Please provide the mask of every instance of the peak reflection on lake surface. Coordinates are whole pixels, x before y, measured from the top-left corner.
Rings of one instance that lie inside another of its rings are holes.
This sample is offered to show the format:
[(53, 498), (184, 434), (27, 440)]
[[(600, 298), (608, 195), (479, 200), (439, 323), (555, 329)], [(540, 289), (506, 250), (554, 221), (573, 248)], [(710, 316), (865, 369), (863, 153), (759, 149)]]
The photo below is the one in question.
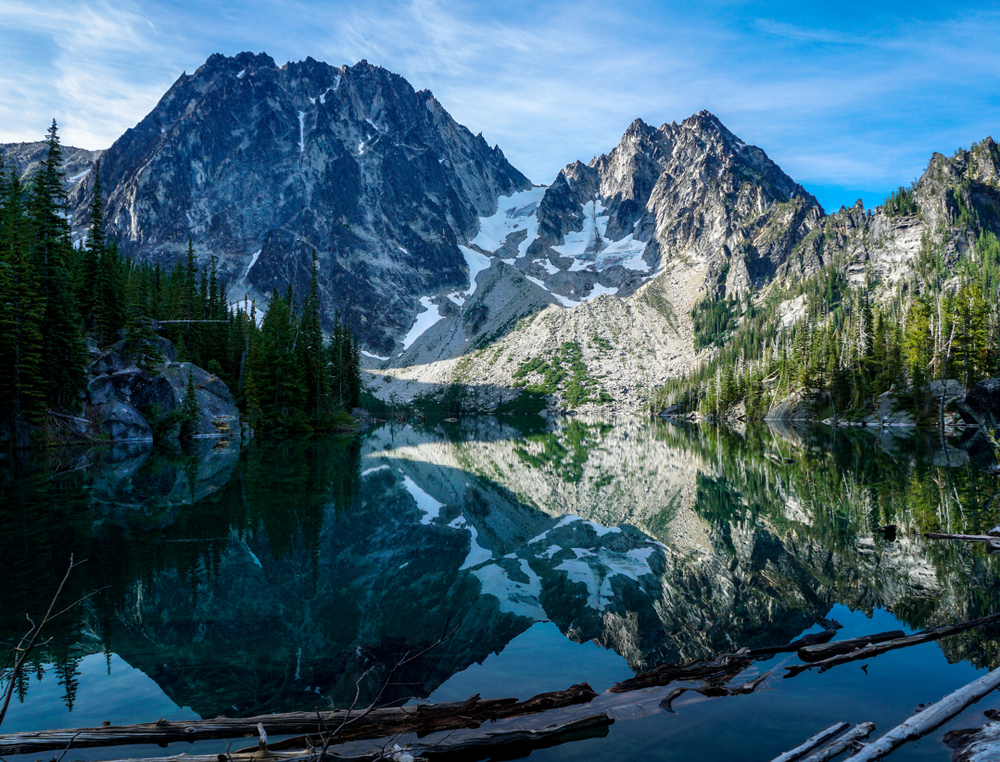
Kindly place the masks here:
[[(393, 664), (448, 634), (440, 644), (395, 672), (387, 699), (528, 696), (586, 681), (598, 691), (659, 664), (787, 643), (830, 616), (844, 625), (838, 639), (899, 628), (911, 632), (1000, 611), (996, 562), (981, 547), (924, 540), (924, 531), (982, 533), (998, 523), (997, 480), (934, 437), (895, 438), (826, 429), (730, 431), (650, 422), (477, 418), (460, 423), (378, 428), (360, 436), (252, 443), (242, 450), (207, 443), (195, 454), (137, 448), (61, 452), (2, 471), (0, 639), (10, 643), (26, 629), (25, 613), (39, 621), (72, 556), (87, 561), (73, 572), (64, 601), (91, 596), (51, 625), (51, 642), (22, 679), (2, 731), (237, 715), (348, 706), (362, 673), (361, 704), (373, 699)], [(856, 664), (782, 680), (789, 654), (758, 664), (753, 674), (775, 671), (754, 695), (675, 703), (676, 715), (649, 707), (614, 725), (608, 736), (533, 753), (533, 759), (769, 759), (836, 721), (875, 721), (880, 733), (999, 662), (994, 630), (979, 629), (873, 659), (864, 673)], [(941, 732), (894, 753), (893, 759), (944, 759)], [(990, 697), (965, 716), (969, 718), (998, 702)], [(898, 527), (894, 542), (878, 530), (889, 523)]]

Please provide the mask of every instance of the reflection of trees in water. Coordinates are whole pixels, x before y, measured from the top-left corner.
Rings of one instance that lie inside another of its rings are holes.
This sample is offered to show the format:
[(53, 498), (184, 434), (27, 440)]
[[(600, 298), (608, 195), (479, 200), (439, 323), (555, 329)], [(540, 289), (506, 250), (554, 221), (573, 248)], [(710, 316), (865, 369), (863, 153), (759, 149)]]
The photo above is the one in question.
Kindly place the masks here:
[[(744, 434), (707, 426), (658, 426), (656, 436), (676, 446), (698, 452), (714, 475), (699, 474), (696, 510), (712, 527), (714, 544), (735, 553), (729, 538), (732, 526), (752, 522), (758, 534), (774, 533), (787, 553), (797, 555), (813, 578), (808, 587), (835, 591), (836, 599), (869, 612), (877, 605), (889, 609), (898, 620), (918, 629), (979, 617), (1000, 610), (1000, 588), (995, 561), (983, 548), (924, 540), (921, 534), (936, 531), (982, 533), (997, 524), (997, 479), (954, 451), (942, 452), (939, 437), (916, 432), (908, 438), (883, 440), (867, 432), (816, 428), (799, 432), (797, 441), (779, 440), (765, 427), (751, 428)], [(941, 642), (949, 658), (968, 658), (978, 665), (993, 663), (1000, 653), (986, 630), (978, 630)], [(899, 526), (899, 541), (889, 544), (878, 530), (888, 524)]]
[[(49, 599), (70, 552), (88, 561), (73, 578), (67, 598), (105, 587), (83, 607), (53, 624), (54, 645), (36, 656), (34, 668), (51, 661), (71, 703), (80, 653), (65, 647), (82, 643), (85, 627), (98, 635), (103, 650), (133, 653), (144, 668), (170, 661), (182, 666), (149, 674), (169, 693), (228, 708), (237, 692), (219, 688), (245, 683), (248, 709), (267, 710), (273, 701), (302, 702), (304, 694), (291, 678), (312, 668), (309, 686), (354, 694), (343, 674), (353, 667), (391, 661), (410, 646), (409, 637), (432, 638), (431, 626), (420, 618), (432, 604), (442, 621), (456, 611), (463, 625), (453, 645), (404, 677), (418, 686), (435, 685), (463, 667), (476, 648), (499, 649), (528, 623), (502, 614), (459, 565), (468, 551), (466, 535), (444, 525), (459, 515), (479, 522), (483, 544), (491, 521), (506, 555), (525, 543), (513, 529), (551, 518), (518, 502), (510, 490), (520, 472), (586, 487), (599, 503), (611, 500), (602, 489), (611, 478), (645, 485), (662, 457), (682, 457), (699, 464), (690, 474), (695, 513), (709, 526), (710, 562), (673, 560), (663, 581), (673, 589), (664, 621), (645, 619), (633, 635), (628, 618), (647, 603), (622, 602), (618, 629), (596, 614), (589, 636), (635, 652), (634, 659), (653, 658), (675, 635), (702, 649), (742, 637), (741, 645), (770, 645), (782, 628), (793, 636), (835, 601), (868, 611), (882, 605), (915, 629), (995, 612), (1000, 599), (994, 564), (980, 549), (926, 542), (915, 535), (937, 529), (981, 531), (996, 524), (996, 506), (987, 504), (997, 481), (971, 465), (945, 466), (935, 441), (919, 437), (895, 446), (860, 432), (809, 431), (778, 436), (763, 427), (738, 434), (710, 427), (639, 426), (613, 445), (622, 448), (658, 443), (624, 472), (628, 450), (601, 452), (606, 462), (621, 458), (622, 473), (587, 459), (616, 435), (611, 427), (577, 420), (510, 433), (506, 421), (442, 429), (455, 446), (455, 462), (476, 475), (464, 494), (442, 509), (442, 523), (418, 527), (411, 498), (397, 472), (389, 468), (367, 477), (365, 495), (360, 490), (361, 440), (357, 437), (258, 442), (228, 456), (209, 449), (196, 457), (168, 450), (121, 452), (81, 469), (68, 453), (57, 477), (40, 462), (16, 479), (2, 475), (0, 554), (11, 583), (0, 591), (0, 638), (17, 636), (23, 615)], [(549, 564), (524, 551), (544, 579), (546, 604), (563, 595), (566, 623), (580, 622), (580, 593)], [(994, 656), (986, 634), (974, 632), (942, 644), (949, 656), (987, 664)], [(668, 489), (642, 529), (664, 539), (683, 506), (681, 491)], [(234, 665), (214, 644), (241, 630), (258, 639)], [(264, 596), (274, 615), (241, 603), (245, 590)], [(890, 523), (900, 526), (900, 541), (891, 545), (875, 530)], [(156, 644), (136, 653), (144, 625), (156, 629)], [(262, 562), (268, 574), (246, 581), (250, 557)], [(210, 628), (203, 643), (191, 645), (199, 627)], [(664, 631), (693, 621), (690, 634)], [(314, 661), (299, 663), (300, 645)], [(923, 577), (941, 589), (917, 587)], [(475, 451), (479, 436), (488, 446)]]
[(41, 681), (49, 664), (71, 710), (75, 700), (79, 662), (95, 646), (85, 632), (96, 634), (108, 659), (115, 646), (115, 630), (119, 615), (134, 606), (135, 591), (166, 571), (175, 571), (190, 591), (192, 608), (198, 604), (200, 591), (217, 579), (223, 554), (234, 533), (241, 541), (262, 531), (268, 537), (271, 556), (280, 558), (303, 549), (310, 554), (315, 582), (320, 537), (327, 508), (348, 512), (358, 501), (360, 442), (355, 436), (292, 441), (275, 448), (263, 442), (224, 454), (214, 441), (201, 441), (192, 453), (175, 448), (121, 448), (56, 453), (54, 458), (19, 459), (0, 473), (0, 549), (6, 583), (0, 588), (0, 642), (14, 643), (27, 628), (26, 615), (39, 622), (71, 554), (87, 561), (73, 571), (63, 597), (68, 602), (97, 591), (87, 602), (68, 611), (45, 628), (50, 644), (34, 651), (14, 690), (22, 702), (28, 693), (31, 674)]

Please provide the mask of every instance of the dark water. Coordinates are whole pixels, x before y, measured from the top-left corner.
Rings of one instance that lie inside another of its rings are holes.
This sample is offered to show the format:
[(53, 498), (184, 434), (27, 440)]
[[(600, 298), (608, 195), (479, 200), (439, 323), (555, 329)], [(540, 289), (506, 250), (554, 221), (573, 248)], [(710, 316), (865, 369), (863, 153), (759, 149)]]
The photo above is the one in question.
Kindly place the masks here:
[[(140, 448), (71, 452), (0, 466), (0, 640), (10, 643), (42, 616), (72, 557), (77, 561), (62, 601), (84, 600), (54, 622), (17, 692), (2, 731), (317, 709), (350, 704), (361, 676), (361, 703), (373, 699), (392, 665), (448, 634), (436, 647), (394, 672), (387, 699), (459, 700), (472, 695), (526, 697), (586, 681), (598, 691), (660, 663), (785, 643), (817, 627), (816, 616), (837, 619), (844, 638), (897, 628), (910, 632), (1000, 611), (996, 561), (981, 547), (924, 540), (926, 531), (982, 532), (1000, 523), (997, 477), (986, 474), (961, 451), (932, 437), (885, 438), (862, 432), (752, 430), (740, 433), (635, 421), (484, 420), (376, 430), (362, 436), (253, 443), (241, 451), (204, 442), (195, 454)], [(656, 706), (665, 693), (627, 695), (614, 710), (618, 719), (606, 736), (533, 752), (531, 759), (768, 760), (836, 721), (874, 721), (881, 733), (1000, 662), (995, 629), (981, 629), (873, 659), (785, 680), (783, 666), (799, 662), (793, 654), (758, 662), (746, 677), (773, 672), (753, 695), (711, 699), (685, 693), (668, 714)], [(943, 759), (942, 730), (893, 754), (894, 759)], [(216, 749), (205, 747), (70, 753), (67, 759)], [(947, 727), (972, 725), (1000, 699), (992, 695)], [(877, 530), (888, 523), (899, 527), (894, 542)]]

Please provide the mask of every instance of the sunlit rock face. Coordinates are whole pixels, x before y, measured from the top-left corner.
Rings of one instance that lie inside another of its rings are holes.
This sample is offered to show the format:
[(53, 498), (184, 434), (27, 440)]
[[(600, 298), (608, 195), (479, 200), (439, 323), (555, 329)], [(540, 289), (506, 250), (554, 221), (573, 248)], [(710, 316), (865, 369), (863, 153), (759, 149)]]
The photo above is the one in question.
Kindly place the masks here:
[(434, 391), (433, 384), (458, 384), (465, 387), (470, 405), (489, 410), (511, 400), (519, 368), (536, 358), (557, 355), (568, 344), (577, 344), (590, 375), (605, 379), (602, 401), (568, 401), (564, 390), (553, 391), (552, 409), (569, 406), (581, 412), (639, 412), (643, 403), (641, 390), (696, 367), (691, 311), (703, 300), (757, 296), (779, 277), (800, 278), (826, 263), (821, 249), (793, 255), (823, 219), (823, 211), (815, 199), (756, 147), (746, 144), (706, 111), (682, 121), (655, 128), (636, 119), (613, 150), (586, 163), (570, 162), (547, 187), (538, 187), (500, 198), (496, 213), (480, 220), (479, 231), (462, 251), (483, 256), (490, 269), (479, 279), (522, 303), (533, 301), (539, 306), (515, 315), (486, 303), (485, 288), (446, 315), (405, 353), (372, 370), (372, 388), (382, 395), (404, 399)]
[[(576, 256), (582, 264), (568, 270), (595, 270), (601, 274), (600, 283), (625, 297), (646, 279), (640, 276), (657, 268), (671, 268), (680, 257), (685, 268), (706, 268), (705, 287), (719, 296), (737, 297), (770, 283), (793, 249), (824, 215), (816, 200), (789, 177), (758, 147), (745, 144), (709, 112), (703, 111), (681, 122), (655, 128), (636, 119), (612, 151), (585, 164), (574, 162), (561, 171), (538, 205), (538, 237), (527, 249), (528, 258), (546, 257), (557, 265), (581, 235), (586, 239)], [(548, 275), (554, 283), (570, 273)], [(808, 265), (819, 266), (821, 259)]]
[(339, 310), (373, 350), (391, 348), (390, 337), (410, 326), (419, 296), (468, 285), (468, 266), (455, 243), (475, 234), (478, 218), (495, 212), (497, 196), (527, 187), (529, 181), (508, 163), (500, 150), (455, 122), (428, 90), (416, 92), (403, 78), (365, 62), (339, 68), (310, 59), (280, 67), (266, 54), (243, 53), (231, 58), (215, 54), (192, 75), (183, 74), (146, 118), (116, 141), (103, 157), (102, 180), (108, 196), (108, 228), (126, 253), (144, 260), (176, 262), (191, 240), (201, 262), (217, 256), (234, 302), (248, 296), (262, 305), (274, 288), (305, 294), (313, 249), (318, 254), (327, 318)]

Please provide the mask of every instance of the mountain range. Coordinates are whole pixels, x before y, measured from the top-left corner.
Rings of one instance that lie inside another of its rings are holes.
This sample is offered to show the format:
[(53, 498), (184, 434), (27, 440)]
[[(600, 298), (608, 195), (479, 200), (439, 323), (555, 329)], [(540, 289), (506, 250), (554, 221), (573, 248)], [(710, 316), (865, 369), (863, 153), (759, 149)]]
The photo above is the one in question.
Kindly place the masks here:
[[(86, 230), (97, 159), (106, 200), (107, 231), (130, 257), (172, 265), (191, 244), (203, 265), (215, 258), (232, 302), (264, 310), (272, 291), (306, 294), (312, 253), (318, 256), (325, 328), (339, 315), (361, 338), (371, 389), (388, 400), (460, 395), (466, 408), (501, 409), (520, 396), (532, 370), (552, 369), (547, 388), (551, 407), (637, 411), (654, 385), (695, 368), (708, 349), (697, 347), (695, 315), (703, 305), (728, 301), (748, 303), (778, 293), (784, 320), (792, 322), (805, 311), (802, 301), (777, 292), (838, 261), (853, 285), (873, 281), (886, 291), (911, 277), (923, 240), (936, 235), (947, 259), (970, 251), (975, 240), (957, 221), (963, 204), (982, 211), (988, 225), (1000, 226), (1000, 151), (991, 138), (950, 158), (936, 154), (912, 191), (915, 207), (909, 214), (857, 206), (830, 215), (758, 147), (745, 144), (708, 111), (659, 127), (633, 121), (617, 146), (586, 164), (573, 160), (547, 185), (534, 185), (483, 139), (457, 123), (431, 93), (415, 90), (401, 77), (365, 61), (338, 68), (310, 59), (278, 67), (265, 53), (213, 56), (193, 74), (183, 74), (148, 115), (104, 152), (65, 148), (72, 218), (78, 237)], [(24, 174), (38, 161), (42, 144), (0, 145), (0, 156)]]

